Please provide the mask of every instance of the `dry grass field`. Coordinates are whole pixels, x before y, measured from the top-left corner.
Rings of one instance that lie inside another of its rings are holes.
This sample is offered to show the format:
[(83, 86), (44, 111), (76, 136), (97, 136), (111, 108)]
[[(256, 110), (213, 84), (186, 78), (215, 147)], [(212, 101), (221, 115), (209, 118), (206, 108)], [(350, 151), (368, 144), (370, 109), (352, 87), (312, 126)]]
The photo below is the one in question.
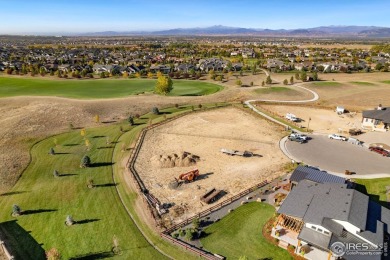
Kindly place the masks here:
[[(135, 166), (149, 191), (164, 203), (172, 203), (184, 209), (183, 215), (175, 215), (172, 210), (170, 214), (174, 221), (178, 221), (195, 213), (205, 209), (212, 205), (202, 204), (200, 198), (207, 190), (214, 188), (222, 190), (228, 193), (221, 199), (226, 199), (267, 178), (271, 179), (283, 173), (282, 166), (288, 161), (279, 148), (278, 143), (283, 134), (281, 128), (265, 120), (247, 113), (236, 108), (223, 108), (189, 115), (151, 130), (147, 134)], [(200, 160), (194, 165), (187, 167), (162, 168), (155, 159), (162, 155), (181, 154), (185, 151), (199, 156)], [(174, 181), (179, 175), (196, 168), (200, 170), (200, 178), (188, 184), (184, 183), (173, 189), (169, 184)], [(231, 156), (221, 153), (221, 148), (253, 152), (256, 156), (251, 157)]]

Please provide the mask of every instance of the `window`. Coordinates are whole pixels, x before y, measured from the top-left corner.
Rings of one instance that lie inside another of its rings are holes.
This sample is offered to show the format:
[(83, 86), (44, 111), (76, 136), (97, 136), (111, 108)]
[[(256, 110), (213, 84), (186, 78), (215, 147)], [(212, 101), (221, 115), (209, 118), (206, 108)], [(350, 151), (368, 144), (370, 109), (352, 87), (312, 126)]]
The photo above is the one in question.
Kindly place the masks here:
[(323, 230), (319, 228), (316, 230), (319, 232), (323, 232)]
[(328, 231), (324, 231), (324, 234), (329, 235), (330, 233)]
[(315, 226), (311, 226), (312, 229), (316, 230), (316, 227)]

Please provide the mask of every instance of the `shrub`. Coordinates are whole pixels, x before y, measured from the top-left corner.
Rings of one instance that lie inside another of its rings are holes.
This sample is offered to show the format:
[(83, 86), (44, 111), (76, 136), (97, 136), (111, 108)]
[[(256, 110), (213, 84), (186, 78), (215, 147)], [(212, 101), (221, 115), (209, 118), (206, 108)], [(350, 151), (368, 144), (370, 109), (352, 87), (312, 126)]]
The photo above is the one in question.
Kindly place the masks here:
[(61, 258), (61, 256), (59, 252), (56, 248), (54, 248), (50, 249), (50, 250), (46, 252), (46, 256), (47, 260), (60, 260)]
[(195, 218), (192, 222), (193, 228), (197, 230), (198, 228), (199, 230), (200, 222), (199, 218)]
[(179, 105), (177, 104), (173, 105), (176, 107), (174, 108), (179, 108)]
[(179, 237), (179, 233), (174, 233), (173, 232), (172, 237), (177, 239)]
[(17, 216), (21, 215), (21, 208), (16, 204), (15, 203), (12, 207), (12, 216)]
[(55, 177), (59, 177), (59, 172), (56, 170), (54, 170), (53, 175)]
[(129, 116), (128, 121), (131, 126), (135, 125), (134, 124), (134, 121), (133, 116)]
[(159, 115), (160, 113), (158, 108), (157, 107), (153, 107), (152, 109), (152, 113), (156, 115)]
[(50, 148), (49, 153), (51, 155), (55, 155), (55, 151), (54, 148)]
[(87, 187), (89, 188), (93, 188), (94, 186), (94, 182), (92, 178), (89, 178), (87, 182)]
[(74, 224), (75, 222), (72, 217), (71, 215), (67, 215), (65, 222), (66, 225), (70, 226)]
[(198, 108), (201, 109), (202, 107), (201, 103), (200, 105), (199, 103)]
[(261, 85), (264, 86), (265, 86), (265, 82), (263, 80)]
[(254, 84), (252, 80), (250, 83), (250, 86), (253, 86)]
[(237, 81), (236, 79), (236, 85), (238, 86), (242, 86), (242, 81), (238, 79)]
[(283, 82), (284, 85), (288, 85), (288, 80), (286, 78)]
[(187, 241), (189, 241), (193, 240), (194, 236), (194, 234), (193, 230), (189, 229), (187, 229), (185, 233), (185, 237)]
[(179, 229), (178, 233), (180, 237), (183, 237), (184, 236), (186, 232), (184, 230), (180, 229)]
[(266, 79), (266, 82), (265, 83), (269, 85), (270, 84), (272, 84), (272, 80), (270, 76), (268, 75)]
[(81, 163), (81, 167), (89, 167), (91, 163), (90, 157), (86, 155), (82, 158)]

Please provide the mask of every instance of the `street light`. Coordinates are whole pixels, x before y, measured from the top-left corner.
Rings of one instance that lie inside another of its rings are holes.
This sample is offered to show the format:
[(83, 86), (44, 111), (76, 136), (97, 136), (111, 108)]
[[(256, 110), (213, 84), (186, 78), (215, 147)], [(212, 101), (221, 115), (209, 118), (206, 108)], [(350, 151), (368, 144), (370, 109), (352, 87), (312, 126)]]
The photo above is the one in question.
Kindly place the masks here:
[(308, 133), (309, 131), (309, 126), (311, 119), (311, 117), (309, 117), (307, 129)]

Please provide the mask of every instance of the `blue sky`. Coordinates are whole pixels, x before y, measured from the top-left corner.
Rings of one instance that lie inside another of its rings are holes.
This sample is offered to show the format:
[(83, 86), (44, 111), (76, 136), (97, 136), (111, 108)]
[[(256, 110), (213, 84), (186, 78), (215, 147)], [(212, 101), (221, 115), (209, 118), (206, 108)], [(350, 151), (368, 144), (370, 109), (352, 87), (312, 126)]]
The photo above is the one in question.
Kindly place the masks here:
[(363, 25), (390, 26), (390, 1), (386, 0), (337, 0), (302, 0), (298, 1), (272, 0), (263, 1), (259, 0), (200, 0), (194, 1), (162, 0), (104, 0), (16, 0), (0, 0), (0, 15), (1, 19), (0, 34), (63, 33), (70, 33), (91, 32), (112, 30), (117, 31), (124, 31), (157, 30), (175, 28), (202, 27), (216, 25), (221, 25), (250, 28), (288, 29), (307, 28), (325, 25)]

